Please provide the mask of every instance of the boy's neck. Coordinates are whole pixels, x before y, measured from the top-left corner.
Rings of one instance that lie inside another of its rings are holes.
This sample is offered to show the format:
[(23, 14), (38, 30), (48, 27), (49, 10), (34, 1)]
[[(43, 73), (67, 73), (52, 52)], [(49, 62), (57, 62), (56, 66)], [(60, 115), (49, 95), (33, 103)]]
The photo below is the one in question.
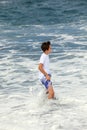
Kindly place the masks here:
[(47, 55), (49, 54), (47, 51), (43, 52)]

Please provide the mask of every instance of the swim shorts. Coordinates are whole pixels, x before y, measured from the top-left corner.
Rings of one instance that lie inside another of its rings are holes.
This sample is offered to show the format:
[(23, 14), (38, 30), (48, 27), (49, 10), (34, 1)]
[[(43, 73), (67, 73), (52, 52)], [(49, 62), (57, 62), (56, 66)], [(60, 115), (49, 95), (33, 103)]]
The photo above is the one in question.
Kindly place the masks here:
[[(42, 84), (46, 87), (47, 90), (49, 86), (53, 84), (52, 83), (51, 80), (46, 80), (48, 79), (45, 78), (41, 79)], [(51, 76), (51, 75), (50, 74), (50, 76)]]

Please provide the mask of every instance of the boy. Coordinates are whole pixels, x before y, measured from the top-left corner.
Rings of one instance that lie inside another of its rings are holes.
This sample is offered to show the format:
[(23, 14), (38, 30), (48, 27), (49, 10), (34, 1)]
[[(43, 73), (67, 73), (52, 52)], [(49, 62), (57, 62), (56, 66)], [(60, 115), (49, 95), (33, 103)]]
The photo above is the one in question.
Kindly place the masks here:
[(48, 99), (50, 99), (54, 98), (54, 91), (52, 85), (51, 79), (51, 75), (49, 67), (49, 55), (51, 52), (51, 44), (48, 40), (47, 42), (42, 43), (41, 48), (43, 52), (40, 58), (38, 69), (39, 69), (39, 78), (40, 80), (47, 90), (48, 95)]

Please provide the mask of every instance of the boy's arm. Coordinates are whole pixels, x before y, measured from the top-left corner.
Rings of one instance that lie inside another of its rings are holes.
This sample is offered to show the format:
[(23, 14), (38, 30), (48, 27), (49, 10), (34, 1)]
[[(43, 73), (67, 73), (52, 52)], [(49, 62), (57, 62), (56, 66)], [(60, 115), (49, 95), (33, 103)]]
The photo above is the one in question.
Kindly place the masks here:
[(44, 65), (40, 63), (38, 67), (38, 68), (43, 74), (46, 78), (48, 80), (50, 80), (50, 77), (44, 69), (43, 66)]

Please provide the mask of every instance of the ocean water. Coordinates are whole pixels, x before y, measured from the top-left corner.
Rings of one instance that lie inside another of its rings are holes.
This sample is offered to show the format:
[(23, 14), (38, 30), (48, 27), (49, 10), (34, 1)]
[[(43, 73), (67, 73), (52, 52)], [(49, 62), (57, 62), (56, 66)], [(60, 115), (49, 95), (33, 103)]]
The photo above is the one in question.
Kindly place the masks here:
[[(0, 0), (0, 130), (87, 130), (87, 0), (73, 0), (72, 1), (66, 0), (43, 0), (45, 1), (37, 0)], [(52, 52), (50, 55), (50, 66), (52, 73), (52, 79), (53, 85), (55, 92), (56, 100), (48, 100), (45, 94), (45, 89), (40, 83), (38, 79), (38, 64), (40, 56), (42, 52), (40, 48), (42, 42), (47, 41), (47, 40), (51, 41), (52, 47)]]

